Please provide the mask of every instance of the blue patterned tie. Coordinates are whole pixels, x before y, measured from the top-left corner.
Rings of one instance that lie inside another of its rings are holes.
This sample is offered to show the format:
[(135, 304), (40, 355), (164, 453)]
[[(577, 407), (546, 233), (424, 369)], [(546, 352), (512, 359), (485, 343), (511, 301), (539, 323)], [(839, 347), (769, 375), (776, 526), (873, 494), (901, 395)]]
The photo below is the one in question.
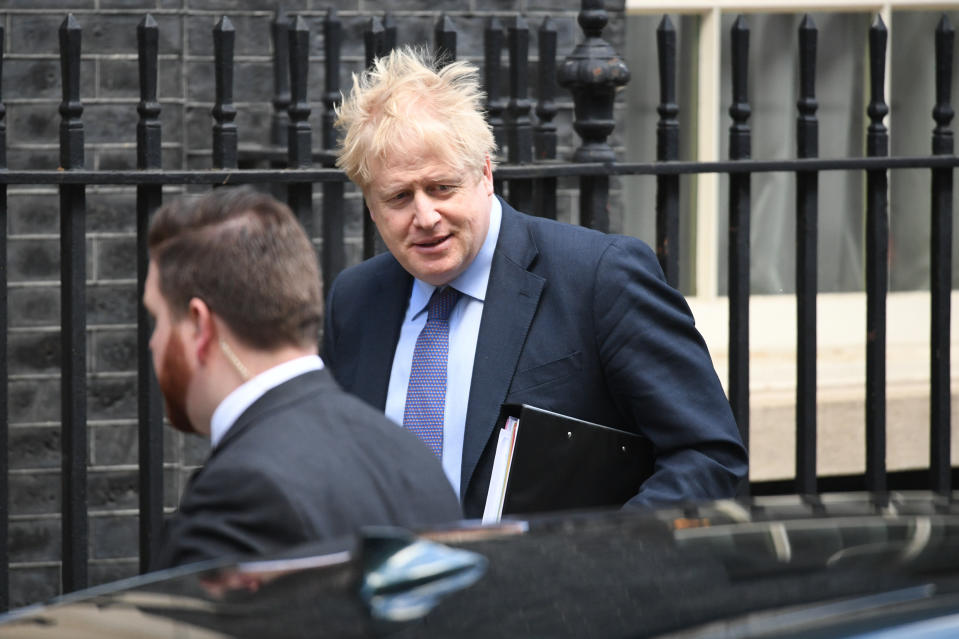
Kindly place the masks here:
[(427, 444), (438, 458), (442, 458), (444, 411), (447, 386), (447, 360), (449, 341), (449, 316), (460, 295), (455, 289), (448, 287), (442, 290), (436, 289), (429, 302), (427, 322), (418, 337), (415, 345), (403, 420), (403, 425)]

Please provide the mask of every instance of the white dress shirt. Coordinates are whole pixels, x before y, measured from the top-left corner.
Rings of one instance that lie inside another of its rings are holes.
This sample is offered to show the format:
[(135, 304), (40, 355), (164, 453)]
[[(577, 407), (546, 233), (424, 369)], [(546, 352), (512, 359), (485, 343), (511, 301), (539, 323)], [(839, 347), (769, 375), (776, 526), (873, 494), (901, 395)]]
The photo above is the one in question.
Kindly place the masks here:
[[(465, 425), (474, 359), (481, 319), (493, 256), (500, 229), (502, 210), (499, 199), (493, 196), (488, 231), (480, 251), (464, 272), (448, 285), (463, 293), (449, 316), (449, 345), (446, 401), (444, 416), (442, 466), (456, 494), (460, 494), (462, 456)], [(415, 343), (426, 322), (428, 303), (436, 287), (415, 278), (394, 356), (384, 414), (396, 423), (402, 425)]]
[(270, 390), (302, 374), (325, 368), (322, 359), (316, 355), (309, 355), (290, 360), (267, 370), (255, 376), (241, 385), (224, 398), (214, 411), (211, 421), (211, 445), (215, 448), (236, 421), (253, 403)]

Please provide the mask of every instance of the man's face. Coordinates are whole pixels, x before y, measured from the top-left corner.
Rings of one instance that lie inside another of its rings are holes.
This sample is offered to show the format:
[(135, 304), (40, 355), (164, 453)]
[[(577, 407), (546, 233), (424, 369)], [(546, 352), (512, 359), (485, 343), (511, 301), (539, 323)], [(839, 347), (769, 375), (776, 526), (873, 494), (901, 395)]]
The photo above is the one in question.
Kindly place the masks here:
[(173, 320), (169, 306), (159, 290), (158, 273), (155, 264), (151, 261), (145, 285), (143, 303), (155, 322), (150, 341), (150, 347), (158, 383), (165, 400), (167, 417), (174, 428), (184, 432), (198, 432), (187, 414), (187, 391), (193, 374), (186, 360), (186, 353), (182, 338), (177, 330), (177, 323)]
[(488, 231), (493, 182), (489, 161), (480, 176), (463, 175), (432, 156), (413, 153), (408, 155), (394, 154), (398, 157), (373, 168), (375, 177), (364, 193), (371, 216), (388, 249), (406, 270), (415, 277), (435, 286), (447, 284), (463, 272), (478, 254)]

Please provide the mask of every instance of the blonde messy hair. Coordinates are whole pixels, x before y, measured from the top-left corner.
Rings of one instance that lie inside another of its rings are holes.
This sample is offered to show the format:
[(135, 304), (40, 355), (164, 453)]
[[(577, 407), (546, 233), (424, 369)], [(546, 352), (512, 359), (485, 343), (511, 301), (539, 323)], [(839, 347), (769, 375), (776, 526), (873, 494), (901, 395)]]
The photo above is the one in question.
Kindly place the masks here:
[(373, 180), (371, 165), (384, 163), (391, 154), (408, 154), (415, 151), (429, 153), (461, 174), (477, 176), (482, 173), (487, 156), (492, 160), (496, 144), (482, 108), (484, 95), (479, 83), (477, 67), (459, 60), (440, 68), (427, 48), (404, 47), (376, 60), (371, 68), (353, 76), (353, 89), (337, 110), (336, 126), (341, 133), (341, 147), (336, 163), (364, 192)]

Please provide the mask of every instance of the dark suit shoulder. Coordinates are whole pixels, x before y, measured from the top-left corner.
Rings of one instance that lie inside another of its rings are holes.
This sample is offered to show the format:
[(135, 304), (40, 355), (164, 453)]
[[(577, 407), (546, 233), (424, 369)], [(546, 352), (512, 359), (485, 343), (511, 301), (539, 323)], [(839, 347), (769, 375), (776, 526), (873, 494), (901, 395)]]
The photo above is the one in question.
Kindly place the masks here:
[[(547, 276), (560, 276), (565, 279), (575, 280), (580, 279), (586, 280), (596, 277), (598, 272), (610, 268), (618, 269), (624, 261), (633, 269), (647, 270), (656, 279), (664, 279), (661, 268), (652, 249), (640, 239), (618, 234), (609, 234), (583, 227), (557, 221), (516, 213), (516, 227), (525, 229), (537, 252), (535, 260), (530, 266), (532, 271)], [(513, 237), (505, 243), (508, 247), (511, 242), (518, 244)]]
[(402, 271), (402, 268), (390, 252), (384, 252), (349, 267), (338, 274), (334, 281), (333, 288), (344, 287), (353, 287), (377, 281), (379, 278)]
[(415, 436), (396, 426), (379, 413), (343, 391), (325, 370), (303, 374), (269, 391), (246, 410), (220, 442), (185, 492), (179, 513), (171, 522), (164, 551), (165, 565), (229, 554), (263, 553), (299, 543), (330, 539), (354, 533), (364, 525), (391, 525), (416, 528), (460, 519), (460, 507), (437, 459)]

